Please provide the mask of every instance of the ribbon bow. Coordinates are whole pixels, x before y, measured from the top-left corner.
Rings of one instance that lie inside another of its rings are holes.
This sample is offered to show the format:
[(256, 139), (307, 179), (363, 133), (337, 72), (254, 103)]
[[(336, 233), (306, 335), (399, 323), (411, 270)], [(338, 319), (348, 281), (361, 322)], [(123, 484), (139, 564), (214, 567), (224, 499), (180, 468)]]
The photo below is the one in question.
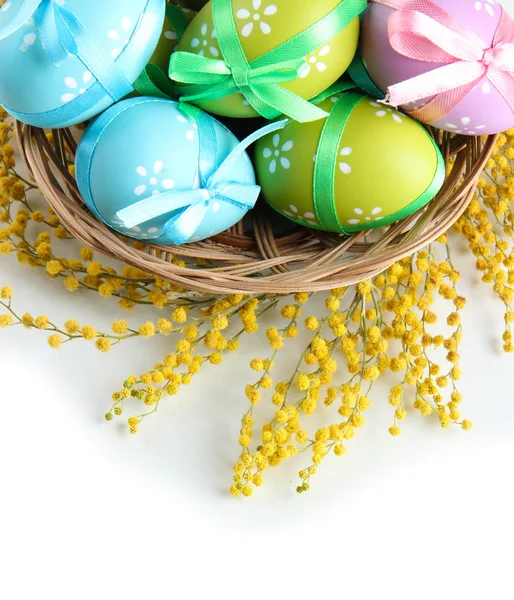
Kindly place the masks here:
[(212, 10), (214, 25), (221, 51), (224, 60), (217, 60), (187, 52), (176, 52), (171, 57), (169, 75), (173, 81), (190, 85), (182, 87), (183, 100), (194, 103), (207, 103), (240, 91), (259, 114), (268, 119), (284, 114), (300, 122), (314, 121), (327, 117), (327, 113), (280, 85), (295, 80), (305, 65), (305, 57), (337, 35), (366, 8), (367, 0), (344, 0), (322, 19), (300, 34), (250, 63), (247, 59), (241, 44), (233, 13), (232, 0), (212, 0)]
[(215, 200), (224, 203), (229, 203), (239, 208), (249, 210), (253, 208), (259, 196), (261, 188), (257, 185), (243, 184), (232, 181), (221, 181), (214, 185), (208, 182), (201, 188), (195, 189), (173, 190), (143, 200), (116, 213), (123, 227), (130, 228), (167, 214), (174, 214), (163, 227), (164, 233), (158, 241), (164, 245), (180, 245), (189, 241), (195, 234)]
[(295, 114), (301, 119), (316, 120), (324, 117), (327, 114), (277, 84), (285, 83), (295, 80), (305, 63), (304, 59), (295, 59), (276, 64), (253, 68), (232, 68), (224, 61), (200, 56), (186, 52), (177, 52), (172, 55), (170, 63), (170, 77), (178, 82), (194, 84), (187, 88), (187, 102), (207, 102), (239, 92), (243, 94), (257, 112), (267, 119), (273, 119), (283, 111), (279, 107), (288, 106), (287, 114)]
[(142, 200), (120, 211), (116, 215), (120, 225), (126, 228), (131, 228), (159, 217), (170, 214), (170, 218), (163, 227), (164, 234), (157, 240), (164, 245), (180, 245), (190, 241), (197, 231), (212, 205), (214, 201), (230, 204), (244, 210), (249, 210), (254, 207), (261, 191), (260, 185), (237, 182), (227, 177), (231, 168), (251, 144), (261, 137), (283, 128), (289, 121), (284, 120), (269, 125), (254, 133), (238, 145), (217, 168), (216, 163), (217, 148), (216, 133), (212, 119), (198, 110), (198, 124), (200, 151), (199, 163), (200, 187), (195, 189), (171, 190)]
[(425, 122), (434, 122), (445, 116), (462, 101), (469, 92), (485, 77), (494, 85), (514, 112), (514, 22), (503, 9), (498, 26), (491, 47), (455, 18), (429, 0), (420, 3), (418, 0), (373, 0), (377, 3), (400, 9), (389, 17), (388, 28), (390, 44), (396, 52), (414, 60), (443, 64), (443, 66), (390, 87), (386, 99), (392, 106), (399, 106), (431, 97), (435, 97), (420, 109), (408, 113)]

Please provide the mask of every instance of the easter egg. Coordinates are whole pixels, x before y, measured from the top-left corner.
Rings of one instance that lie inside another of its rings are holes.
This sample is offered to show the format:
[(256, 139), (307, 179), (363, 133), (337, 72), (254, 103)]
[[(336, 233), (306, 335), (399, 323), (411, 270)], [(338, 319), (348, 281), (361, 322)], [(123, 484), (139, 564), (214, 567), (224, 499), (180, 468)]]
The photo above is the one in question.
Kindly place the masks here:
[[(296, 96), (306, 100), (312, 99), (339, 79), (351, 62), (356, 50), (359, 33), (359, 15), (367, 3), (360, 0), (318, 0), (314, 2), (302, 2), (300, 8), (297, 0), (211, 0), (197, 15), (187, 30), (179, 45), (179, 53), (192, 53), (214, 61), (224, 61), (233, 71), (234, 87), (220, 97), (204, 101), (197, 96), (199, 85), (194, 85), (192, 102), (210, 112), (225, 116), (243, 118), (261, 115), (270, 118), (269, 114), (258, 109), (269, 88), (274, 85), (290, 92), (290, 98)], [(263, 86), (255, 79), (255, 96), (250, 96), (244, 82), (237, 82), (236, 68), (227, 49), (235, 44), (241, 48), (245, 59), (252, 67), (275, 66), (278, 73), (267, 74), (268, 83), (263, 73)], [(223, 24), (225, 19), (216, 16), (227, 2), (231, 5), (234, 26), (232, 30), (225, 25), (217, 30), (214, 23)], [(173, 61), (181, 57), (173, 56), (169, 76), (177, 81), (188, 83), (187, 77), (181, 79), (179, 69), (175, 70)], [(277, 110), (273, 116), (283, 113), (298, 118), (288, 112), (289, 106), (287, 99), (279, 107), (271, 103)], [(307, 32), (328, 19), (332, 19), (329, 24), (308, 39)], [(294, 59), (297, 63), (288, 81), (283, 77), (288, 68), (284, 63)], [(344, 7), (347, 12), (345, 25), (338, 25), (337, 17)], [(203, 88), (208, 91), (217, 90), (215, 80), (208, 80)], [(188, 86), (182, 86), (181, 91), (188, 97)], [(194, 76), (190, 83), (196, 83)], [(269, 83), (275, 76), (275, 82)]]
[[(245, 151), (238, 154), (220, 180), (218, 176), (223, 162), (239, 146), (238, 141), (221, 123), (198, 110), (198, 116), (191, 116), (181, 111), (178, 103), (163, 98), (129, 98), (108, 109), (87, 128), (78, 146), (75, 163), (77, 183), (85, 202), (93, 214), (110, 227), (127, 236), (161, 245), (177, 244), (204, 239), (222, 232), (242, 219), (253, 203), (245, 204), (239, 198), (249, 194), (255, 203), (261, 189), (255, 185), (254, 169)], [(227, 198), (224, 188), (232, 187), (237, 191)]]
[(325, 120), (308, 123), (290, 123), (283, 130), (260, 140), (256, 147), (255, 162), (258, 179), (266, 199), (273, 208), (296, 223), (317, 229), (348, 234), (391, 224), (417, 211), (434, 197), (441, 187), (445, 177), (445, 170), (442, 155), (428, 132), (417, 122), (399, 111), (384, 106), (362, 93), (347, 92), (327, 99), (320, 105), (331, 115)]
[(135, 92), (126, 97), (145, 96), (153, 96), (176, 99), (177, 95), (173, 85), (168, 76), (168, 69), (171, 55), (178, 47), (179, 40), (195, 15), (195, 11), (188, 8), (183, 8), (167, 2), (166, 9), (166, 14), (160, 38), (149, 62), (134, 83)]
[(35, 126), (57, 128), (77, 124), (96, 115), (134, 90), (132, 85), (147, 63), (155, 49), (162, 30), (165, 7), (165, 0), (74, 0), (9, 0), (0, 8), (0, 54), (3, 58), (0, 73), (0, 105), (19, 120)]
[(169, 66), (170, 55), (178, 48), (179, 38), (174, 22), (178, 12), (178, 17), (180, 20), (180, 14), (188, 24), (195, 16), (196, 12), (189, 8), (178, 7), (173, 5), (166, 6), (166, 16), (164, 20), (164, 25), (156, 48), (150, 59), (150, 63), (154, 64), (167, 74)]
[[(480, 135), (497, 133), (514, 127), (514, 98), (512, 94), (514, 75), (514, 24), (500, 4), (493, 0), (478, 2), (474, 0), (426, 0), (418, 3), (414, 12), (410, 3), (404, 0), (373, 0), (363, 17), (360, 46), (363, 62), (371, 79), (384, 93), (414, 78), (410, 87), (425, 96), (407, 101), (413, 96), (404, 96), (402, 102), (395, 102), (417, 119), (447, 131), (467, 135)], [(432, 82), (425, 87), (419, 76), (429, 77), (432, 72)], [(449, 83), (451, 90), (446, 93), (439, 93), (439, 86), (444, 89)], [(506, 30), (502, 39), (498, 38), (500, 30)], [(474, 70), (469, 77), (470, 68)]]

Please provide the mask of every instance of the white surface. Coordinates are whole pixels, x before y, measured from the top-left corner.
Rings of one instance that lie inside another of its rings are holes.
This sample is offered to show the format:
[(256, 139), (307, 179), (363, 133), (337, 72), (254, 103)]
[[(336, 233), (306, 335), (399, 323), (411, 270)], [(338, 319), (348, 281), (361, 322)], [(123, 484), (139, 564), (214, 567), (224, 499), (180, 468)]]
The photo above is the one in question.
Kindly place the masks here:
[[(385, 388), (378, 389), (366, 425), (350, 443), (346, 457), (327, 459), (308, 494), (296, 495), (296, 468), (281, 465), (249, 502), (230, 498), (225, 492), (237, 453), (238, 422), (245, 407), (244, 384), (252, 379), (246, 361), (260, 352), (247, 344), (236, 366), (236, 356), (222, 366), (208, 369), (190, 389), (165, 403), (165, 408), (144, 423), (138, 436), (129, 436), (123, 424), (103, 422), (110, 395), (130, 372), (139, 373), (161, 359), (166, 349), (164, 341), (129, 342), (102, 356), (90, 344), (75, 342), (56, 352), (47, 347), (44, 333), (15, 329), (0, 332), (3, 425), (0, 437), (2, 472), (0, 548), (3, 552), (0, 597), (13, 600), (39, 597), (40, 590), (52, 591), (52, 598), (142, 597), (165, 598), (179, 592), (187, 598), (219, 588), (228, 598), (257, 597), (256, 589), (286, 593), (289, 587), (332, 594), (342, 591), (354, 598), (380, 597), (389, 589), (397, 598), (462, 597), (480, 592), (484, 597), (501, 598), (510, 586), (511, 558), (506, 543), (514, 533), (512, 475), (514, 452), (514, 396), (511, 383), (514, 357), (501, 355), (502, 308), (476, 280), (470, 258), (457, 255), (462, 270), (467, 272), (460, 290), (471, 300), (464, 314), (463, 379), (463, 413), (476, 424), (472, 432), (445, 431), (413, 414), (404, 425), (402, 437), (394, 439), (386, 432), (391, 419)], [(47, 313), (59, 323), (72, 316), (102, 326), (120, 315), (115, 303), (86, 294), (70, 296), (59, 284), (12, 261), (1, 260), (0, 284), (13, 284), (19, 309)]]
[[(121, 421), (108, 424), (103, 419), (111, 395), (130, 372), (139, 373), (161, 359), (166, 350), (165, 341), (130, 342), (103, 356), (86, 343), (73, 343), (57, 353), (46, 346), (45, 335), (16, 328), (0, 332), (1, 417), (0, 448), (3, 481), (0, 490), (0, 597), (9, 600), (27, 599), (180, 598), (212, 597), (216, 593), (226, 598), (288, 597), (381, 598), (508, 598), (511, 591), (513, 518), (514, 394), (512, 383), (514, 357), (501, 354), (502, 309), (484, 285), (477, 283), (471, 259), (456, 254), (464, 275), (460, 290), (470, 301), (464, 313), (463, 371), (464, 415), (475, 423), (472, 433), (442, 429), (414, 414), (406, 421), (401, 437), (393, 439), (387, 432), (392, 412), (377, 388), (367, 424), (349, 444), (346, 457), (327, 459), (308, 494), (296, 495), (296, 467), (279, 466), (252, 500), (240, 501), (225, 494), (236, 456), (239, 419), (245, 407), (244, 385), (251, 377), (246, 361), (260, 352), (247, 344), (243, 352), (220, 367), (207, 370), (187, 392), (167, 401), (160, 413), (147, 420), (137, 436), (129, 436)], [(114, 303), (87, 294), (70, 296), (60, 285), (11, 261), (0, 261), (0, 283), (14, 286), (17, 306), (35, 313), (46, 312), (58, 323), (72, 317), (101, 326), (121, 315)]]

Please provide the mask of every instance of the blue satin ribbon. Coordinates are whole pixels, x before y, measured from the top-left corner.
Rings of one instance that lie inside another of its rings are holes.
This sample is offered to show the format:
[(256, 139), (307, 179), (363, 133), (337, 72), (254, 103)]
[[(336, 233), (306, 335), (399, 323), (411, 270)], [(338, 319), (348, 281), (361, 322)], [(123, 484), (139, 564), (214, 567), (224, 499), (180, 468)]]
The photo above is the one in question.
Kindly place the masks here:
[(35, 17), (39, 25), (40, 32), (42, 43), (52, 61), (56, 66), (60, 66), (70, 59), (78, 55), (78, 47), (73, 33), (71, 27), (77, 29), (76, 20), (71, 14), (53, 1), (46, 0), (40, 4)]
[(201, 187), (194, 189), (171, 190), (142, 200), (118, 212), (116, 216), (123, 227), (130, 228), (167, 214), (171, 215), (163, 228), (164, 232), (158, 241), (164, 245), (180, 245), (192, 240), (214, 201), (230, 204), (244, 210), (249, 210), (254, 207), (261, 191), (260, 186), (252, 184), (238, 182), (230, 179), (230, 172), (235, 163), (250, 145), (262, 137), (285, 127), (289, 120), (278, 121), (260, 129), (242, 142), (218, 165), (219, 160), (216, 133), (213, 119), (198, 109), (188, 106), (187, 113), (197, 119), (198, 126), (200, 154), (198, 168)]
[[(85, 93), (60, 108), (37, 115), (19, 113), (6, 106), (3, 107), (17, 119), (40, 127), (53, 126), (59, 121), (64, 123), (72, 120), (81, 114), (89, 110), (108, 95), (114, 103), (133, 91), (133, 86), (103, 47), (99, 44), (75, 16), (56, 0), (25, 0), (13, 19), (0, 30), (0, 41), (7, 38), (24, 26), (27, 20), (33, 16), (38, 24), (43, 45), (53, 63), (58, 67), (71, 58), (79, 58), (97, 80)], [(162, 0), (149, 0), (145, 11), (156, 11), (162, 5)], [(139, 24), (134, 35), (138, 34)]]

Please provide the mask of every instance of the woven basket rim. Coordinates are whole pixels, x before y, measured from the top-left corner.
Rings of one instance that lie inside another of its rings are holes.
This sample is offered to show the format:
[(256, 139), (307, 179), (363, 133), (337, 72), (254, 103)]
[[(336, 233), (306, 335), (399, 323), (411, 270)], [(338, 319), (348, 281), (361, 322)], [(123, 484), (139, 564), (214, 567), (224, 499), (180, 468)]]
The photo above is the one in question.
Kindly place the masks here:
[[(442, 152), (446, 164), (453, 160), (453, 166), (437, 196), (423, 209), (391, 226), (368, 234), (363, 232), (349, 236), (330, 234), (298, 226), (287, 232), (273, 230), (273, 210), (262, 200), (251, 214), (253, 225), (251, 230), (239, 223), (224, 233), (207, 240), (179, 246), (162, 247), (147, 243), (144, 249), (134, 248), (134, 241), (112, 231), (89, 212), (80, 195), (75, 179), (70, 175), (68, 167), (74, 158), (77, 143), (69, 129), (54, 130), (51, 143), (42, 129), (24, 125), (18, 122), (16, 128), (21, 153), (29, 171), (37, 183), (45, 199), (71, 234), (93, 250), (166, 280), (185, 290), (210, 294), (242, 293), (246, 294), (312, 292), (348, 286), (377, 275), (399, 260), (412, 254), (444, 234), (464, 213), (475, 192), (479, 177), (492, 153), (497, 136), (471, 137), (450, 134), (428, 128)], [(174, 257), (186, 261), (186, 268), (173, 263)]]

